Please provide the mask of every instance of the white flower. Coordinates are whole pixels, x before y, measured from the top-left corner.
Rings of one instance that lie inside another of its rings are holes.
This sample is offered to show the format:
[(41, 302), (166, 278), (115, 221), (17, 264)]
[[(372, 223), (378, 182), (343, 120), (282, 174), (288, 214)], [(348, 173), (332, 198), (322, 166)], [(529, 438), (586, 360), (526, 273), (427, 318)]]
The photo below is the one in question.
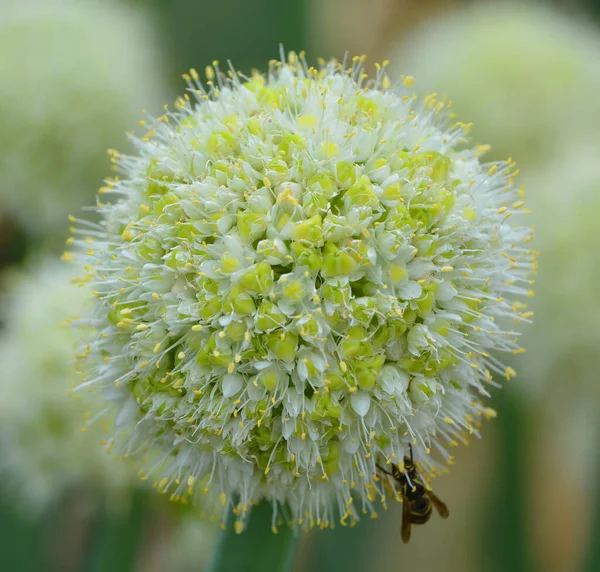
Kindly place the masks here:
[(80, 313), (91, 295), (70, 283), (74, 272), (57, 261), (44, 260), (25, 274), (13, 277), (12, 287), (2, 301), (2, 329), (0, 333), (0, 361), (2, 368), (0, 384), (0, 474), (6, 489), (15, 495), (25, 512), (37, 515), (54, 504), (73, 486), (110, 495), (119, 495), (129, 490), (139, 481), (134, 470), (112, 459), (100, 442), (106, 439), (107, 423), (100, 423), (85, 429), (87, 407), (81, 399), (68, 395), (78, 379), (73, 363), (73, 352), (79, 337), (76, 329), (60, 326), (67, 316)]
[(142, 106), (159, 109), (164, 91), (160, 77), (161, 60), (155, 45), (157, 36), (147, 19), (140, 13), (110, 0), (3, 0), (0, 6), (0, 122), (0, 210), (8, 211), (32, 233), (42, 234), (60, 230), (68, 213), (90, 202), (109, 164), (105, 151), (121, 140), (124, 132), (140, 119)]
[(418, 88), (448, 94), (453, 101), (455, 110), (473, 122), (474, 141), (491, 144), (493, 158), (515, 157), (522, 167), (543, 166), (549, 155), (562, 148), (565, 139), (585, 133), (596, 135), (600, 127), (600, 100), (593, 95), (600, 89), (600, 42), (596, 28), (568, 14), (538, 2), (503, 1), (474, 3), (450, 13), (417, 29), (400, 44), (395, 52), (396, 73), (411, 73), (418, 77)]
[[(493, 372), (513, 376), (489, 351), (519, 351), (512, 322), (529, 319), (520, 300), (528, 292), (534, 254), (527, 245), (532, 231), (522, 226), (523, 193), (514, 186), (514, 163), (480, 164), (477, 150), (466, 148), (464, 124), (452, 122), (444, 101), (431, 96), (419, 101), (409, 94), (410, 76), (394, 90), (382, 69), (375, 81), (365, 82), (359, 57), (348, 70), (333, 62), (316, 70), (290, 54), (289, 63), (272, 62), (267, 76), (244, 77), (209, 67), (206, 93), (193, 69), (187, 79), (191, 90), (172, 111), (155, 121), (137, 143), (138, 156), (115, 155), (122, 177), (109, 181), (111, 202), (101, 206), (102, 224), (79, 223), (74, 242), (85, 250), (86, 277), (99, 297), (94, 311), (82, 324), (95, 327), (81, 363), (85, 376), (81, 388), (98, 390), (117, 412), (116, 451), (139, 458), (156, 477), (156, 488), (186, 501), (210, 489), (227, 505), (239, 494), (238, 528), (242, 528), (251, 503), (264, 497), (277, 505), (288, 505), (282, 516), (297, 524), (326, 526), (338, 518), (345, 524), (374, 511), (386, 495), (374, 463), (401, 463), (410, 443), (424, 473), (435, 474), (452, 458), (447, 448), (477, 431), (480, 418), (494, 413), (481, 402)], [(163, 453), (154, 472), (150, 444)]]

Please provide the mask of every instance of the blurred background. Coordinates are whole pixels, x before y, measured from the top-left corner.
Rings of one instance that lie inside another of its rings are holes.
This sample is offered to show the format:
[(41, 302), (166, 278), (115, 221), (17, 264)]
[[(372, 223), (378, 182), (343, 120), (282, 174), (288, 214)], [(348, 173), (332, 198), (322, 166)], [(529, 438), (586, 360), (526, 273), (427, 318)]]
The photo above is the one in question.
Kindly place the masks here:
[(416, 529), (408, 547), (399, 542), (400, 506), (352, 528), (310, 533), (303, 537), (295, 571), (354, 572), (381, 570), (598, 572), (600, 568), (600, 387), (596, 358), (600, 344), (600, 224), (600, 1), (323, 0), (0, 0), (0, 361), (3, 371), (0, 381), (0, 569), (10, 571), (180, 572), (205, 570), (218, 525), (202, 508), (176, 507), (144, 486), (130, 466), (117, 467), (99, 445), (103, 435), (80, 431), (87, 411), (68, 391), (78, 381), (70, 363), (74, 338), (61, 324), (86, 304), (70, 288), (70, 270), (60, 260), (68, 234), (68, 214), (80, 215), (110, 172), (107, 148), (128, 149), (124, 132), (134, 130), (144, 111), (156, 113), (183, 90), (182, 72), (229, 59), (244, 73), (278, 57), (280, 42), (289, 50), (307, 50), (307, 58), (367, 54), (369, 65), (389, 58), (392, 81), (407, 73), (416, 77), (415, 90), (448, 94), (461, 121), (473, 123), (473, 142), (491, 144), (490, 159), (514, 158), (519, 165), (541, 256), (533, 308), (536, 322), (525, 332), (526, 353), (513, 360), (519, 375), (493, 397), (498, 416), (484, 428), (484, 437), (456, 450), (454, 468), (434, 483), (436, 494), (450, 506), (448, 522), (434, 516), (425, 527)]

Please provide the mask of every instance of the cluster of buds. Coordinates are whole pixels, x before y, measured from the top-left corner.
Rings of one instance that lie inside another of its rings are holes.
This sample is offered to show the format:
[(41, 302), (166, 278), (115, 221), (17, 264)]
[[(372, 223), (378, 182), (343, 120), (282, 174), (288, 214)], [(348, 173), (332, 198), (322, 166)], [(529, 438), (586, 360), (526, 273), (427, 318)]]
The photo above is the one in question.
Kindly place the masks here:
[(286, 60), (270, 62), (268, 74), (246, 77), (232, 69), (224, 74), (215, 63), (207, 68), (205, 86), (194, 69), (184, 76), (190, 88), (170, 112), (146, 123), (147, 132), (135, 141), (137, 156), (112, 155), (121, 177), (108, 180), (99, 203), (100, 224), (77, 220), (72, 241), (97, 301), (93, 311), (79, 323), (94, 330), (81, 352), (82, 390), (100, 391), (109, 411), (116, 412), (116, 429), (109, 443), (121, 455), (138, 459), (146, 477), (153, 476), (156, 488), (185, 503), (210, 490), (236, 513), (242, 530), (252, 503), (267, 498), (274, 506), (273, 527), (282, 519), (300, 526), (347, 524), (385, 505), (386, 490), (375, 465), (400, 464), (410, 444), (423, 475), (434, 476), (453, 460), (449, 448), (478, 432), (479, 420), (495, 414), (483, 401), (493, 374), (515, 375), (490, 352), (520, 352), (515, 325), (530, 319), (524, 301), (530, 293), (535, 254), (527, 245), (532, 231), (521, 223), (526, 211), (512, 160), (481, 164), (482, 148), (466, 147), (468, 126), (455, 120), (448, 101), (432, 95), (420, 99), (410, 93), (413, 77), (402, 77), (394, 87), (381, 65), (374, 79), (367, 80), (360, 57), (345, 65), (332, 61), (314, 68), (291, 52)]

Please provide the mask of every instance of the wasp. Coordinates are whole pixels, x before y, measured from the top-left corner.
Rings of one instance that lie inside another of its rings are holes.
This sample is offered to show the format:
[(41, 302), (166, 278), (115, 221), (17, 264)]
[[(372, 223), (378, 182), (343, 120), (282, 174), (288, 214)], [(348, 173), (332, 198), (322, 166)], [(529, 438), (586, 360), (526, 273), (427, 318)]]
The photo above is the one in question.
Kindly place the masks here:
[(450, 515), (447, 506), (428, 489), (420, 476), (413, 460), (412, 446), (410, 448), (410, 457), (404, 457), (404, 468), (403, 472), (396, 465), (392, 465), (392, 472), (386, 470), (377, 463), (376, 467), (382, 472), (392, 477), (396, 483), (396, 490), (400, 495), (403, 501), (403, 509), (401, 531), (401, 536), (404, 543), (408, 543), (411, 535), (411, 525), (416, 524), (424, 524), (430, 519), (433, 505), (441, 517), (445, 519)]

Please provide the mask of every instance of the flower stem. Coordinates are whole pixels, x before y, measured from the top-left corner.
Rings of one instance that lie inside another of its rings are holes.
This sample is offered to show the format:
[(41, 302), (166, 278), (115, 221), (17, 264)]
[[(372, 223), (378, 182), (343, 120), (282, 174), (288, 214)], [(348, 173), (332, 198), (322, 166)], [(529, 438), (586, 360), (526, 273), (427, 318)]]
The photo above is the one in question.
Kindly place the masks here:
[(531, 544), (527, 534), (528, 528), (526, 507), (527, 499), (523, 485), (526, 474), (526, 462), (527, 456), (525, 446), (530, 430), (529, 422), (524, 406), (517, 393), (509, 388), (504, 388), (494, 395), (498, 416), (496, 423), (498, 431), (498, 455), (501, 460), (499, 471), (495, 474), (491, 487), (491, 497), (488, 502), (486, 515), (487, 523), (481, 530), (485, 536), (484, 552), (480, 557), (486, 571), (501, 572), (508, 570), (512, 572), (526, 572), (536, 568), (533, 564), (534, 558), (531, 552)]
[(44, 569), (44, 557), (48, 557), (44, 537), (51, 519), (44, 519), (38, 522), (32, 522), (22, 518), (17, 510), (3, 499), (0, 502), (0, 543), (1, 547), (0, 570), (13, 570), (21, 572), (33, 572)]
[[(600, 485), (596, 485), (595, 497), (592, 510), (592, 521), (589, 530), (590, 534), (588, 538), (588, 544), (586, 554), (584, 558), (584, 565), (582, 569), (585, 572), (595, 572), (600, 570), (600, 543), (598, 540), (600, 537)], [(597, 465), (593, 474), (596, 476), (596, 482), (598, 482), (598, 476), (600, 473), (600, 456), (597, 460)]]
[(135, 491), (131, 500), (131, 505), (128, 513), (121, 518), (110, 517), (105, 507), (95, 526), (94, 536), (88, 558), (86, 570), (90, 572), (130, 572), (137, 558), (144, 530), (144, 520), (148, 516), (147, 507), (148, 499), (146, 493), (139, 491)]
[(234, 531), (233, 514), (229, 514), (224, 530), (220, 534), (211, 564), (208, 568), (209, 572), (229, 572), (233, 570), (243, 572), (287, 572), (291, 570), (294, 562), (298, 544), (299, 536), (286, 526), (282, 526), (276, 535), (271, 531), (272, 513), (271, 503), (263, 502), (252, 509), (247, 527), (240, 535)]
[[(368, 518), (361, 519), (356, 526), (348, 527), (337, 526), (331, 530), (316, 531), (310, 540), (309, 548), (306, 552), (307, 565), (306, 569), (312, 572), (328, 572), (339, 570), (346, 572), (350, 572), (386, 569), (385, 552), (382, 547), (382, 539), (386, 537), (388, 529), (391, 525), (390, 514), (385, 514), (375, 520)], [(394, 534), (398, 534), (397, 529)]]

